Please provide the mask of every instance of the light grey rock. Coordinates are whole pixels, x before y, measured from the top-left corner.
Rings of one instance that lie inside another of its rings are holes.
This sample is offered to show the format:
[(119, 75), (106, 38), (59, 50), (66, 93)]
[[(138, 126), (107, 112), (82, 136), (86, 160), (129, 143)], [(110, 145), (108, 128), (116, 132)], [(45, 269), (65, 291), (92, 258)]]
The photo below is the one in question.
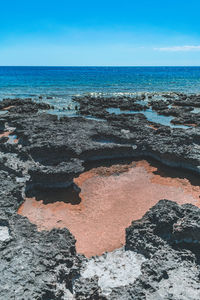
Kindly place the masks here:
[(85, 278), (92, 278), (97, 275), (98, 279), (98, 284), (102, 291), (103, 295), (109, 295), (112, 291), (113, 288), (125, 286), (131, 284), (133, 284), (136, 279), (141, 273), (141, 264), (146, 260), (144, 256), (130, 251), (126, 251), (122, 248), (109, 253), (105, 253), (104, 255), (97, 257), (92, 258), (86, 263), (85, 267), (81, 272), (81, 276)]
[(9, 228), (5, 226), (0, 226), (0, 241), (8, 241), (10, 238), (9, 232)]
[(147, 294), (147, 299), (150, 300), (160, 299), (165, 300), (171, 299), (182, 300), (187, 300), (200, 299), (200, 289), (199, 282), (197, 279), (199, 274), (197, 269), (193, 268), (190, 269), (185, 266), (181, 266), (169, 272), (168, 273), (168, 278), (166, 279), (162, 279), (158, 284), (158, 291), (150, 295)]

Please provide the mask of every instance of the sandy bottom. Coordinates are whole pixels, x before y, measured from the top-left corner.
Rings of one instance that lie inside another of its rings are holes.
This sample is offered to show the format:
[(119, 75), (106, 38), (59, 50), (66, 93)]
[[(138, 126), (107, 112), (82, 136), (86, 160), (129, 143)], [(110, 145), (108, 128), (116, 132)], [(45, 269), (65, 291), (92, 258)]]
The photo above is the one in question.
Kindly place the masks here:
[(18, 213), (27, 217), (32, 223), (36, 224), (39, 230), (49, 230), (55, 227), (60, 228), (67, 227), (76, 239), (76, 246), (77, 252), (83, 254), (88, 257), (95, 255), (100, 255), (106, 251), (111, 251), (125, 244), (125, 229), (130, 225), (132, 221), (141, 218), (145, 213), (149, 209), (161, 199), (167, 199), (176, 201), (180, 204), (189, 203), (200, 206), (200, 187), (191, 184), (189, 180), (185, 179), (166, 177), (154, 173), (158, 170), (153, 167), (146, 161), (141, 161), (126, 165), (115, 165), (108, 168), (104, 167), (96, 168), (82, 174), (73, 181), (82, 189), (80, 194), (81, 200), (80, 204), (74, 205), (69, 203), (59, 202), (55, 199), (55, 203), (44, 204), (42, 200), (38, 201), (34, 198), (26, 198), (25, 202), (19, 209)]

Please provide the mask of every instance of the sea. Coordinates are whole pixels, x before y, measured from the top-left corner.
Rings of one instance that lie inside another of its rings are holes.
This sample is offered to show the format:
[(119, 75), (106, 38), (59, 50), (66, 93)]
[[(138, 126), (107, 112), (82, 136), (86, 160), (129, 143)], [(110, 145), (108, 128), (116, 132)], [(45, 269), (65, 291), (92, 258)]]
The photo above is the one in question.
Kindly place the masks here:
[(106, 95), (126, 95), (144, 92), (153, 92), (157, 93), (170, 92), (181, 92), (190, 94), (195, 93), (200, 94), (200, 67), (4, 67), (0, 67), (0, 100), (7, 98), (17, 98), (15, 97), (27, 98), (31, 97), (37, 101), (42, 97), (43, 101), (54, 105), (57, 112), (62, 111), (66, 106), (71, 105), (71, 100), (72, 96), (93, 93), (93, 95), (103, 94)]

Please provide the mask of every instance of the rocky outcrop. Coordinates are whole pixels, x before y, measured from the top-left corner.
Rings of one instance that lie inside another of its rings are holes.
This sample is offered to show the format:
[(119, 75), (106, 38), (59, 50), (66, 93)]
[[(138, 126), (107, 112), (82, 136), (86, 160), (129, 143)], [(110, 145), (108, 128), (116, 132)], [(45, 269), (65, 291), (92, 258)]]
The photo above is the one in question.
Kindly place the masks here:
[[(126, 231), (126, 246), (120, 250), (123, 255), (125, 264), (124, 269), (135, 267), (129, 263), (139, 256), (141, 263), (135, 262), (138, 272), (132, 282), (128, 281), (120, 285), (103, 288), (105, 280), (100, 272), (104, 272), (107, 261), (112, 261), (113, 270), (107, 272), (108, 278), (112, 282), (109, 276), (118, 276), (115, 268), (121, 267), (118, 253), (105, 254), (101, 259), (97, 258), (88, 259), (76, 254), (75, 239), (67, 229), (56, 229), (38, 232), (36, 227), (16, 212), (24, 200), (27, 190), (41, 188), (64, 188), (73, 184), (73, 179), (89, 167), (95, 161), (100, 161), (100, 166), (107, 159), (116, 159), (142, 157), (152, 157), (164, 164), (183, 168), (183, 175), (186, 169), (194, 171), (199, 177), (200, 167), (200, 145), (199, 112), (192, 113), (191, 109), (199, 107), (199, 96), (177, 94), (162, 98), (162, 102), (152, 103), (152, 97), (126, 98), (101, 98), (81, 97), (75, 99), (79, 106), (77, 116), (72, 118), (55, 116), (41, 111), (50, 109), (49, 105), (33, 102), (29, 99), (25, 101), (20, 99), (14, 100), (7, 99), (0, 103), (0, 128), (1, 132), (0, 143), (0, 245), (1, 268), (0, 299), (40, 299), (44, 300), (57, 299), (111, 299), (158, 300), (163, 299), (184, 300), (189, 299), (196, 300), (200, 298), (199, 279), (199, 241), (200, 237), (199, 228), (200, 212), (197, 207), (190, 205), (179, 206), (175, 203), (166, 200), (161, 201), (140, 220), (133, 223)], [(185, 128), (176, 128), (149, 121), (143, 114), (150, 107), (159, 115), (165, 114), (173, 116), (173, 123), (189, 125)], [(137, 114), (112, 114), (106, 109), (114, 107), (123, 110), (137, 110)], [(98, 271), (95, 276), (87, 273), (91, 262)], [(104, 121), (95, 120), (96, 116)], [(95, 119), (89, 120), (89, 116)]]
[[(126, 256), (120, 255), (123, 258), (123, 270), (120, 270), (122, 264), (118, 260), (118, 253), (114, 251), (108, 255), (112, 256), (108, 259), (106, 254), (101, 258), (93, 258), (84, 264), (81, 270), (81, 276), (74, 286), (75, 292), (79, 295), (81, 290), (81, 295), (79, 299), (91, 299), (88, 292), (82, 292), (92, 290), (92, 287), (96, 286), (95, 290), (97, 294), (107, 300), (120, 299), (156, 300), (167, 299), (174, 299), (181, 300), (192, 299), (196, 300), (200, 297), (199, 278), (200, 271), (199, 260), (200, 257), (199, 252), (200, 242), (199, 237), (200, 211), (197, 207), (190, 205), (179, 206), (174, 202), (166, 200), (162, 200), (148, 212), (142, 219), (134, 222), (126, 231), (126, 241), (125, 250)], [(121, 274), (125, 271), (130, 273), (127, 278)], [(93, 269), (98, 276), (92, 278)], [(113, 275), (114, 277), (116, 286), (113, 288)], [(124, 279), (119, 279), (121, 275)]]
[[(73, 100), (79, 103), (79, 109), (82, 115), (88, 115), (88, 113), (92, 116), (101, 118), (105, 118), (108, 120), (119, 119), (119, 116), (114, 115), (114, 113), (110, 114), (108, 112), (108, 108), (116, 108), (120, 109), (122, 114), (133, 111), (137, 111), (137, 116), (130, 115), (133, 118), (137, 117), (145, 111), (150, 108), (153, 112), (157, 112), (158, 115), (172, 116), (173, 118), (172, 123), (179, 125), (181, 124), (184, 125), (195, 126), (193, 125), (199, 126), (200, 122), (200, 112), (198, 108), (200, 108), (200, 99), (199, 95), (186, 95), (179, 93), (159, 94), (147, 93), (136, 96), (111, 97), (107, 96), (107, 97), (99, 95), (100, 96), (87, 95), (74, 97)], [(156, 120), (151, 122), (156, 124)], [(101, 110), (98, 108), (101, 107)]]
[(49, 232), (45, 232), (39, 233), (36, 227), (28, 222), (28, 220), (18, 215), (11, 218), (7, 224), (1, 220), (1, 226), (7, 227), (9, 232), (9, 238), (2, 242), (0, 242), (1, 258), (1, 268), (0, 266), (1, 278), (0, 299), (62, 299), (66, 290), (68, 289), (72, 291), (72, 284), (73, 280), (79, 273), (78, 260), (76, 256), (75, 241), (67, 229), (60, 230), (56, 229)]
[(23, 184), (17, 182), (14, 175), (5, 171), (1, 171), (0, 178), (0, 188), (1, 192), (0, 201), (1, 206), (0, 215), (0, 250), (1, 258), (0, 271), (1, 275), (0, 284), (0, 299), (62, 299), (66, 289), (72, 290), (72, 284), (73, 280), (79, 273), (79, 259), (76, 254), (75, 241), (73, 237), (67, 229), (55, 229), (49, 232), (38, 232), (36, 226), (31, 224), (27, 219), (17, 214), (17, 210), (19, 206), (23, 201), (22, 194)]

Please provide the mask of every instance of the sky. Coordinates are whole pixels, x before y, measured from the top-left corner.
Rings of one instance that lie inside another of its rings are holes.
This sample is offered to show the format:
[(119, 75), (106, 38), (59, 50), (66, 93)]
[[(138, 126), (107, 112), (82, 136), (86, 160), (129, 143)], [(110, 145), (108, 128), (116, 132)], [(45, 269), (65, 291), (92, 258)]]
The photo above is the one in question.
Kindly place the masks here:
[(85, 0), (70, 0), (2, 0), (0, 7), (0, 65), (11, 66), (128, 66), (200, 66), (200, 25), (199, 18), (200, 0), (169, 0), (165, 1), (159, 0), (114, 0), (96, 0), (91, 1)]

